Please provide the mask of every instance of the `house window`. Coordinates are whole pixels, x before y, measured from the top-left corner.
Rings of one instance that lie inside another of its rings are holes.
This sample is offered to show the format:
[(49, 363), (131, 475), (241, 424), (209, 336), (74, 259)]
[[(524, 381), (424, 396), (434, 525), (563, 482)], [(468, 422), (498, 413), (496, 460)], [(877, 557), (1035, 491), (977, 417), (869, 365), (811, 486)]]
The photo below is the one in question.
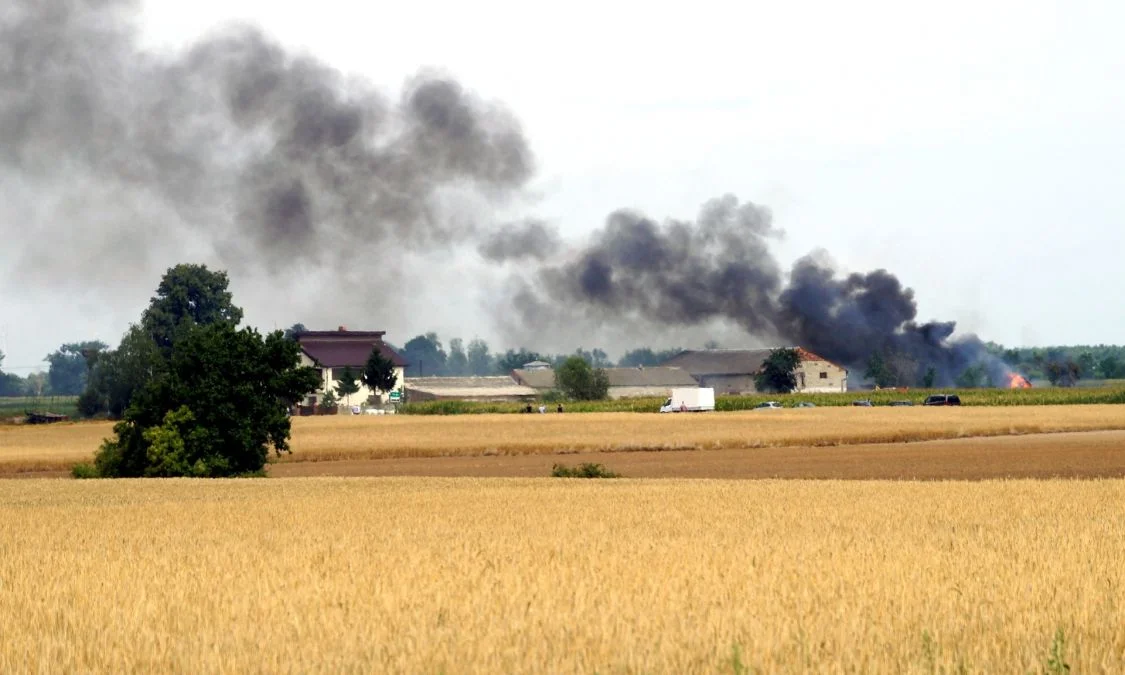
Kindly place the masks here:
[(819, 375), (820, 379), (828, 379), (828, 373), (825, 371), (821, 371)]

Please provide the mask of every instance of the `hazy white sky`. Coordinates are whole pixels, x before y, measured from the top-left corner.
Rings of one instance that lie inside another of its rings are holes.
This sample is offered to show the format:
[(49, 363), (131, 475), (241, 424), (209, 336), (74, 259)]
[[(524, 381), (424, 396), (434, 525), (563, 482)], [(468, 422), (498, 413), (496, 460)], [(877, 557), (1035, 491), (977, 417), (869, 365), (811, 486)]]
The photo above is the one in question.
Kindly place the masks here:
[[(575, 2), (551, 5), (499, 1), (384, 3), (345, 2), (283, 3), (260, 0), (147, 1), (143, 37), (152, 49), (177, 49), (227, 19), (252, 21), (288, 45), (392, 90), (421, 68), (446, 71), (485, 98), (502, 101), (521, 119), (538, 161), (535, 211), (575, 238), (600, 225), (614, 208), (635, 207), (655, 217), (694, 217), (701, 202), (726, 192), (770, 206), (788, 238), (775, 249), (784, 264), (820, 246), (846, 271), (888, 268), (916, 291), (921, 319), (955, 319), (961, 328), (1009, 345), (1125, 342), (1125, 321), (1116, 292), (1125, 286), (1125, 126), (1125, 47), (1119, 37), (1125, 6), (1118, 2), (960, 1), (927, 4), (869, 0), (846, 3), (710, 2)], [(64, 323), (29, 319), (26, 306), (0, 297), (0, 342), (10, 366), (33, 365), (61, 342), (98, 337), (113, 344), (150, 295), (150, 287), (112, 321), (94, 311)], [(454, 330), (456, 321), (424, 317), (386, 328), (400, 342), (425, 329)], [(277, 307), (247, 307), (248, 319), (268, 328), (302, 319)]]

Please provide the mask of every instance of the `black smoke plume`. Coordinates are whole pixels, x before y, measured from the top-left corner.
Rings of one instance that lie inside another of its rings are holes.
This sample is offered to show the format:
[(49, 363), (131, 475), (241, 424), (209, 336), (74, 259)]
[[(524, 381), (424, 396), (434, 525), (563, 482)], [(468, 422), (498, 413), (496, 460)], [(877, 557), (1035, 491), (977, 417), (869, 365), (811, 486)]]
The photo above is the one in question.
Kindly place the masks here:
[(918, 323), (914, 293), (887, 270), (839, 276), (825, 254), (816, 253), (797, 260), (786, 279), (768, 244), (780, 235), (767, 208), (728, 195), (706, 203), (695, 221), (668, 220), (662, 224), (630, 210), (611, 213), (604, 227), (593, 234), (589, 244), (572, 253), (567, 261), (545, 265), (518, 285), (513, 302), (524, 324), (549, 324), (553, 313), (573, 311), (587, 319), (646, 322), (651, 327), (697, 325), (717, 320), (735, 323), (749, 336), (777, 344), (799, 345), (862, 374), (871, 355), (877, 350), (916, 371), (902, 374), (912, 382), (926, 369), (934, 368), (936, 385), (948, 385), (967, 367), (983, 364), (1000, 378), (1004, 367), (988, 355), (981, 340), (971, 335), (954, 338), (954, 322)]

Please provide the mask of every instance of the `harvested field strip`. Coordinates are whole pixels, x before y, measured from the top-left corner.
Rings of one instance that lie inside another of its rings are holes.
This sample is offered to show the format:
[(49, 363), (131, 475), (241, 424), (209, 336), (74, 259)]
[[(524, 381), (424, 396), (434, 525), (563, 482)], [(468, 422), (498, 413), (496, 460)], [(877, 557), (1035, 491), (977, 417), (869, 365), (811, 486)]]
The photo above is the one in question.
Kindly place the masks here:
[(980, 480), (1014, 478), (1125, 478), (1125, 431), (1093, 431), (1014, 436), (981, 437), (902, 443), (867, 444), (827, 447), (792, 446), (767, 448), (615, 453), (581, 453), (564, 457), (541, 455), (432, 457), (424, 458), (356, 459), (314, 462), (285, 462), (269, 466), (270, 477), (330, 476), (539, 477), (551, 476), (553, 464), (562, 461), (571, 466), (586, 463), (599, 464), (628, 478), (803, 479), (891, 480)]
[(9, 481), (0, 492), (0, 671), (7, 672), (673, 672), (962, 672), (1123, 672), (1125, 660), (1125, 481), (914, 483), (727, 481), (587, 481), (548, 479), (306, 479), (287, 481)]
[[(323, 461), (343, 459), (648, 451), (799, 446), (826, 446), (1090, 430), (1125, 429), (1125, 405), (983, 408), (826, 408), (771, 410), (725, 413), (650, 415), (622, 413), (444, 416), (336, 416), (293, 419), (292, 453), (280, 461)], [(0, 473), (63, 468), (91, 458), (101, 439), (113, 430), (109, 423), (83, 423), (0, 428)]]

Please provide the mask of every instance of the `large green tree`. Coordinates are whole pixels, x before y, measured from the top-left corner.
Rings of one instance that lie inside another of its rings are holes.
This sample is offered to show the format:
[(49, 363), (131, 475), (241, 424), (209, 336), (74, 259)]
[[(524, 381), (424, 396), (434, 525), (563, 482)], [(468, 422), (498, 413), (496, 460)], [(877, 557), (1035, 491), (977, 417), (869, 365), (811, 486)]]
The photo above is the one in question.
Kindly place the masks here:
[(299, 366), (299, 346), (276, 331), (263, 337), (253, 328), (238, 329), (227, 321), (179, 329), (164, 371), (146, 382), (135, 392), (122, 420), (113, 428), (117, 438), (105, 441), (94, 462), (99, 476), (227, 476), (261, 472), (272, 448), (277, 454), (287, 451), (290, 428), (288, 409), (319, 384), (316, 370)]
[(192, 327), (224, 323), (235, 326), (240, 322), (243, 314), (241, 309), (233, 304), (232, 295), (227, 289), (229, 281), (227, 273), (211, 271), (205, 265), (181, 264), (169, 269), (163, 277), (149, 306), (143, 314), (141, 324), (161, 349), (168, 349), (176, 338), (177, 331)]
[(364, 384), (374, 392), (391, 392), (397, 385), (397, 375), (393, 361), (389, 358), (383, 355), (379, 348), (375, 346), (369, 356), (360, 377)]
[(797, 385), (796, 371), (800, 361), (799, 350), (788, 348), (780, 348), (772, 350), (755, 376), (755, 386), (759, 392), (782, 393), (789, 393), (796, 389)]
[(574, 355), (566, 359), (555, 371), (556, 387), (569, 398), (575, 400), (601, 400), (607, 398), (609, 386), (608, 376), (604, 369), (592, 367), (582, 356)]
[(236, 326), (242, 318), (243, 310), (233, 304), (226, 273), (211, 271), (205, 265), (181, 264), (168, 269), (160, 282), (148, 308), (143, 312), (140, 323), (133, 326), (126, 332), (118, 349), (98, 354), (88, 379), (86, 388), (79, 400), (79, 411), (88, 416), (104, 413), (115, 419), (121, 418), (137, 388), (144, 383), (160, 377), (167, 368), (172, 345), (180, 335), (195, 327), (222, 324)]
[(105, 343), (96, 340), (77, 343), (67, 343), (45, 357), (49, 364), (48, 379), (51, 391), (54, 395), (76, 395), (81, 393), (86, 386), (88, 373), (99, 353), (108, 348)]

